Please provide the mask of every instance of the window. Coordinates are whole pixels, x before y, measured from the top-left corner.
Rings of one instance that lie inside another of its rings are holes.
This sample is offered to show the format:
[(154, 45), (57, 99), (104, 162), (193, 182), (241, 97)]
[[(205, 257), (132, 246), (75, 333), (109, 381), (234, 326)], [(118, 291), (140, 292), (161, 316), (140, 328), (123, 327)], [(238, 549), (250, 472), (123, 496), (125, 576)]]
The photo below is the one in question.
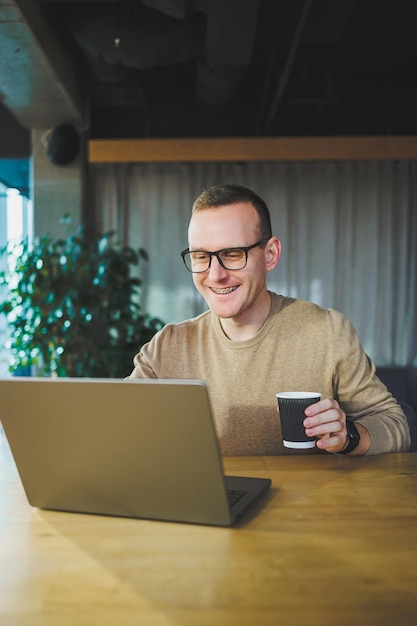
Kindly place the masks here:
[[(6, 246), (8, 242), (18, 242), (26, 238), (30, 242), (33, 238), (33, 226), (32, 203), (28, 198), (23, 195), (16, 189), (9, 188), (0, 182), (0, 248)], [(0, 376), (5, 376), (9, 374), (8, 369), (9, 357), (6, 345), (7, 341), (7, 325), (4, 316), (0, 316)], [(0, 261), (3, 265), (7, 260), (3, 257)], [(5, 269), (4, 265), (0, 269)]]

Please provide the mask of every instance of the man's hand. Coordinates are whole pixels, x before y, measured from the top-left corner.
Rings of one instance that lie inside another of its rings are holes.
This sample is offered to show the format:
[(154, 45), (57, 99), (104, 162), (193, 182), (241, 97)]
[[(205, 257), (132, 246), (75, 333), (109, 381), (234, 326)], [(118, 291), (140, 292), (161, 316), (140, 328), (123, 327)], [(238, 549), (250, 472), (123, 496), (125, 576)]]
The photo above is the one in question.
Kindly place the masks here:
[[(337, 453), (344, 449), (348, 443), (348, 437), (346, 427), (346, 415), (341, 408), (336, 400), (332, 399), (325, 399), (311, 405), (305, 410), (306, 418), (303, 422), (307, 436), (317, 437), (317, 447), (330, 453)], [(361, 437), (358, 447), (351, 454), (356, 456), (365, 454), (369, 449), (371, 441), (368, 431), (360, 424), (355, 422)]]

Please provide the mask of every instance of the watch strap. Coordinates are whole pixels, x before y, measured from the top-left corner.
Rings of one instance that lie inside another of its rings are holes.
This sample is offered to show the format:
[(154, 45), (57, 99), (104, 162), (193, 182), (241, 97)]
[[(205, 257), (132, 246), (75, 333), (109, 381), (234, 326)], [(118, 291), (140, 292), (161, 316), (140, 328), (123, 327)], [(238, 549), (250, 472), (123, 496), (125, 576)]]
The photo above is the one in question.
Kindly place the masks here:
[(348, 454), (357, 448), (359, 444), (360, 440), (360, 434), (356, 426), (352, 420), (346, 419), (346, 427), (348, 438), (348, 444), (343, 450), (339, 451), (339, 454)]

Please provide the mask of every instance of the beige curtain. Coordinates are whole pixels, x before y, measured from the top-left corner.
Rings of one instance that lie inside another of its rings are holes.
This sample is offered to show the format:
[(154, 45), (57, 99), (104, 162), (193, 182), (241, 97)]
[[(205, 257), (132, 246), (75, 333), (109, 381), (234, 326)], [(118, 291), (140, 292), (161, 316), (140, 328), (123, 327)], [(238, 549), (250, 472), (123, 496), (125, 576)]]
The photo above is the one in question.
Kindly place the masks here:
[(204, 311), (206, 306), (193, 286), (191, 276), (183, 266), (179, 251), (187, 246), (187, 229), (192, 203), (201, 190), (213, 184), (231, 182), (246, 185), (263, 197), (270, 208), (274, 232), (283, 242), (283, 255), (277, 268), (269, 277), (269, 287), (277, 292), (313, 301), (322, 306), (339, 310), (346, 314), (355, 326), (366, 350), (378, 365), (417, 363), (417, 271), (417, 183), (415, 162), (379, 162), (292, 162), (195, 163), (110, 165), (93, 165), (95, 208), (103, 229), (114, 228), (125, 242), (134, 247), (145, 247), (151, 259), (141, 264), (139, 274), (143, 278), (142, 303), (144, 309), (168, 322), (176, 322)]

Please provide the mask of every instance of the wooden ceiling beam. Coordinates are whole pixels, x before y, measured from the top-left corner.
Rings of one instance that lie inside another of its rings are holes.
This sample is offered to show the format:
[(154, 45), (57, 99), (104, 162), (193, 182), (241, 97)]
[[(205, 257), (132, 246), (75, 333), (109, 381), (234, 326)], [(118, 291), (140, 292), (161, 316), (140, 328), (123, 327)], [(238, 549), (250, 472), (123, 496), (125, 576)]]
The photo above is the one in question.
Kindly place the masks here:
[(345, 137), (280, 137), (250, 138), (136, 139), (93, 139), (88, 142), (88, 159), (90, 163), (145, 162), (226, 161), (270, 161), (363, 160), (417, 160), (417, 136), (373, 136)]

